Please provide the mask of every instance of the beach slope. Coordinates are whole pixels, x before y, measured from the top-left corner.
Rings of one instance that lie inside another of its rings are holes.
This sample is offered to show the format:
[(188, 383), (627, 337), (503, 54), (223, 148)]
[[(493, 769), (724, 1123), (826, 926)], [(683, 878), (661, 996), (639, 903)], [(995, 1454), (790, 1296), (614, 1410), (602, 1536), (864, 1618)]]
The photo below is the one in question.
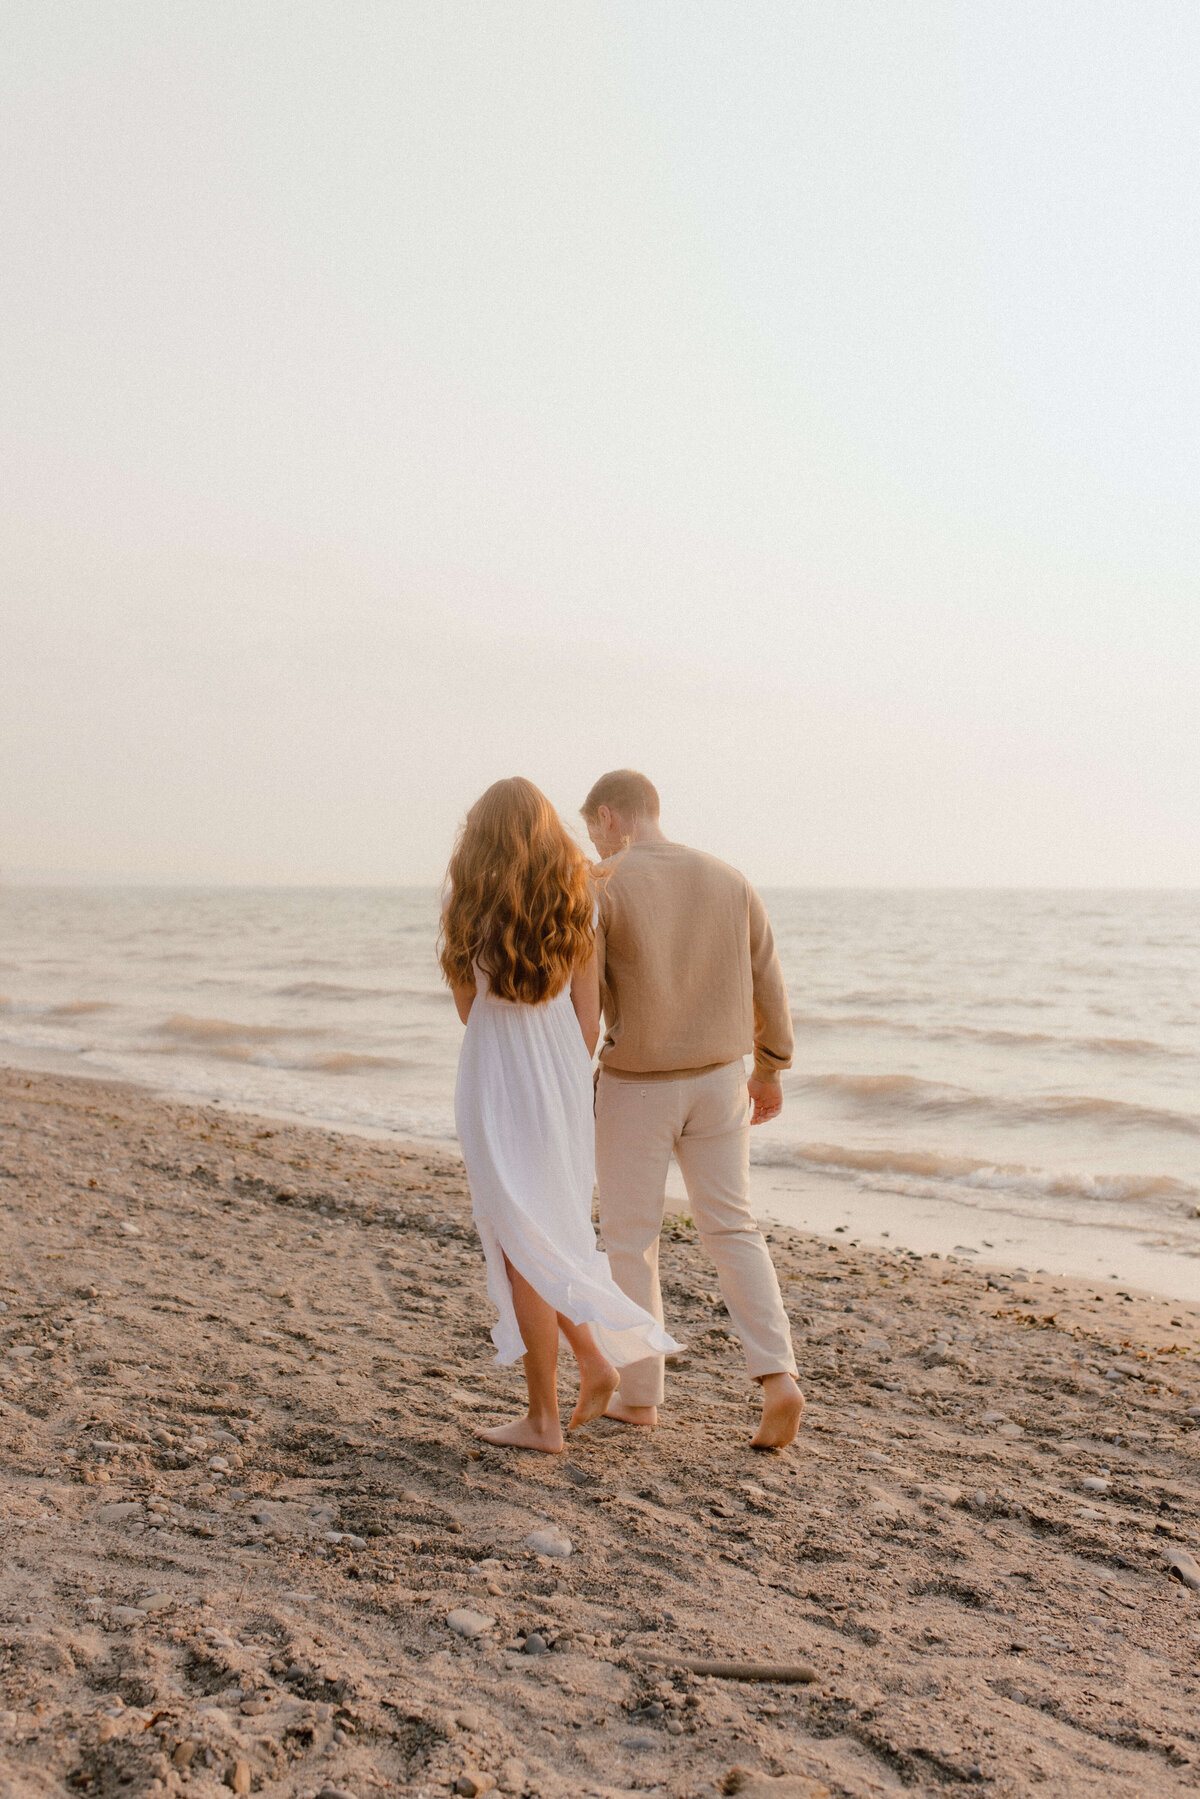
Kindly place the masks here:
[[(668, 1322), (689, 1347), (671, 1377), (663, 1427), (651, 1437), (598, 1422), (556, 1459), (492, 1451), (471, 1434), (519, 1403), (520, 1371), (492, 1365), (482, 1267), (460, 1165), (447, 1156), (159, 1100), (133, 1088), (4, 1069), (0, 1095), (0, 1794), (293, 1795), (475, 1792), (694, 1795), (956, 1793), (1141, 1799), (1200, 1786), (1200, 1570), (1195, 1314), (1161, 1302), (773, 1232), (810, 1406), (798, 1445), (779, 1456), (748, 1452), (755, 1407), (709, 1266), (685, 1221), (663, 1243)], [(707, 1678), (687, 1659), (812, 1666), (811, 1683)]]

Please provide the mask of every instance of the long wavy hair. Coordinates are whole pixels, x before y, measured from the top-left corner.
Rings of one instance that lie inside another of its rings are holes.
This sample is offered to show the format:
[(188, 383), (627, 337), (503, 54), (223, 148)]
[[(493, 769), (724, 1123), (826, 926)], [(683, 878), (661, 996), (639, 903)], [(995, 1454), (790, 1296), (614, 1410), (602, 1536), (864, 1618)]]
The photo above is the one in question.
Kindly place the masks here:
[(515, 1003), (538, 1004), (562, 991), (576, 966), (589, 956), (593, 941), (593, 905), (587, 861), (544, 794), (531, 782), (519, 775), (493, 783), (469, 810), (450, 859), (439, 943), (439, 961), (448, 985), (473, 986), (475, 961), (485, 970), (492, 993)]

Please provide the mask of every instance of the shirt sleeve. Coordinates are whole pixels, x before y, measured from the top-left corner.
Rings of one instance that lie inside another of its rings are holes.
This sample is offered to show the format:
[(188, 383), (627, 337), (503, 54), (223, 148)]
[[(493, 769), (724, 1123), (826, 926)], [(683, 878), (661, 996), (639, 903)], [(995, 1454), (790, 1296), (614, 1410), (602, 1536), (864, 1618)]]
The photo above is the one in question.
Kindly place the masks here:
[(749, 891), (749, 924), (754, 1020), (754, 1071), (758, 1076), (771, 1078), (792, 1065), (794, 1038), (789, 1002), (771, 926), (761, 898), (751, 887)]

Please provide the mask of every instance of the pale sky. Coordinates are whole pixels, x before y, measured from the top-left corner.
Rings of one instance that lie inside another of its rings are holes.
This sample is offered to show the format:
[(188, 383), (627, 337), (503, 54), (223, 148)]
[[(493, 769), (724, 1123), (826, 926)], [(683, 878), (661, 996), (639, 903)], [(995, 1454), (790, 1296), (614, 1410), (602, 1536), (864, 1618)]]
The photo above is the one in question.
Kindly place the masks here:
[(416, 882), (439, 879), (460, 813), (498, 775), (527, 773), (571, 816), (598, 772), (632, 763), (660, 785), (667, 833), (726, 855), (764, 885), (1193, 885), (1200, 882), (1200, 14), (1194, 0), (615, 1), (4, 0), (0, 97), (0, 868), (211, 881)]

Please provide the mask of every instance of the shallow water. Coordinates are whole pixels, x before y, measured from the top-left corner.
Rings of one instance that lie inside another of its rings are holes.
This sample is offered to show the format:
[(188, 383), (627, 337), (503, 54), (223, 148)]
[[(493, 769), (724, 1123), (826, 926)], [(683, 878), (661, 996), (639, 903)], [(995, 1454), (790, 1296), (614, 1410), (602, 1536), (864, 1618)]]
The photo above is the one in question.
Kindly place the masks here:
[[(797, 1055), (780, 1121), (754, 1134), (759, 1186), (787, 1196), (834, 1181), (855, 1192), (855, 1217), (940, 1202), (1066, 1230), (1078, 1225), (1140, 1233), (1167, 1255), (1196, 1256), (1200, 1247), (1200, 1013), (1200, 893), (889, 892), (796, 890), (767, 892), (796, 1019)], [(434, 963), (436, 897), (432, 890), (7, 889), (0, 890), (0, 1055), (67, 1054), (79, 1068), (146, 1081), (163, 1090), (342, 1125), (449, 1140), (459, 1025)]]

